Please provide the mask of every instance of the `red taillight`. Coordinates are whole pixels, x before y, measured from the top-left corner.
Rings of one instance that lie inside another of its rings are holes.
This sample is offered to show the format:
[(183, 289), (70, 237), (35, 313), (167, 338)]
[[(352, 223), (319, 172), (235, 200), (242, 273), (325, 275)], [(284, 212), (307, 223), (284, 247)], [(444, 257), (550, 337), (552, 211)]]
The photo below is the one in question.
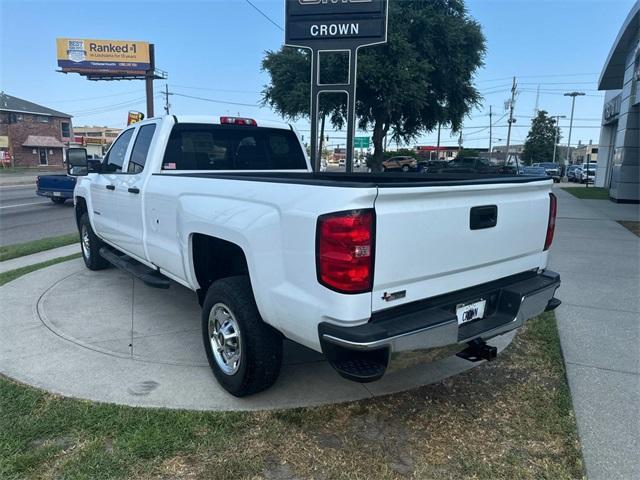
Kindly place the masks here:
[(253, 119), (249, 118), (235, 117), (222, 116), (224, 117), (220, 117), (220, 123), (223, 124), (244, 125), (245, 126), (257, 126), (257, 122)]
[(373, 210), (355, 210), (324, 215), (319, 217), (317, 227), (317, 273), (319, 282), (330, 289), (343, 293), (361, 293), (371, 291), (373, 278), (374, 238), (374, 232), (375, 214)]
[(549, 212), (548, 225), (544, 247), (544, 251), (548, 250), (552, 244), (555, 230), (556, 217), (557, 213), (557, 200), (556, 196), (552, 193), (550, 193), (550, 203)]

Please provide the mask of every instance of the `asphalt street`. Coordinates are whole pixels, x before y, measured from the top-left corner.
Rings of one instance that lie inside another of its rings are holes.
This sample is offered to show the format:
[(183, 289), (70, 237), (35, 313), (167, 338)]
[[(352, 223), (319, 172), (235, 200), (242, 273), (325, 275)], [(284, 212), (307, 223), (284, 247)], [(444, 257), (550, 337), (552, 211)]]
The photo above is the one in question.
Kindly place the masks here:
[(48, 237), (72, 233), (77, 230), (74, 217), (72, 200), (68, 200), (64, 205), (56, 205), (47, 198), (37, 196), (35, 192), (35, 185), (22, 186), (0, 186), (0, 246), (30, 241)]

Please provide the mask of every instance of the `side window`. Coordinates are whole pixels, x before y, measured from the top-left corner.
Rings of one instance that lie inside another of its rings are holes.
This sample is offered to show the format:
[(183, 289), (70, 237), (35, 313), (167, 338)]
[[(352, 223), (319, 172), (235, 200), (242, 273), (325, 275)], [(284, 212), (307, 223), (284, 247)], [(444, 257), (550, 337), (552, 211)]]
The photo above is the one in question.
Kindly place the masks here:
[(115, 141), (104, 160), (103, 167), (103, 173), (121, 173), (125, 158), (125, 155), (134, 130), (133, 128), (126, 131)]
[(148, 124), (150, 125), (145, 125), (140, 128), (134, 144), (128, 166), (127, 172), (135, 174), (143, 172), (152, 138), (156, 128), (156, 124)]

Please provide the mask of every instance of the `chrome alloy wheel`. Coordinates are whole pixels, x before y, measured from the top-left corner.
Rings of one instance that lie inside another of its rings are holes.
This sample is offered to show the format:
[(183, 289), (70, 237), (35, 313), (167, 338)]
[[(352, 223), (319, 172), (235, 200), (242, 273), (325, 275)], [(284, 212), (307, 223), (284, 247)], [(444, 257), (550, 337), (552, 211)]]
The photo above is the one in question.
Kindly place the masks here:
[(241, 353), (240, 330), (237, 322), (231, 310), (224, 303), (217, 303), (212, 308), (209, 315), (208, 330), (212, 351), (217, 364), (226, 375), (233, 375), (237, 372), (240, 365), (241, 357)]
[(89, 233), (88, 229), (86, 225), (82, 225), (81, 230), (81, 243), (82, 251), (84, 255), (87, 260), (89, 259), (91, 254), (90, 249), (90, 240)]

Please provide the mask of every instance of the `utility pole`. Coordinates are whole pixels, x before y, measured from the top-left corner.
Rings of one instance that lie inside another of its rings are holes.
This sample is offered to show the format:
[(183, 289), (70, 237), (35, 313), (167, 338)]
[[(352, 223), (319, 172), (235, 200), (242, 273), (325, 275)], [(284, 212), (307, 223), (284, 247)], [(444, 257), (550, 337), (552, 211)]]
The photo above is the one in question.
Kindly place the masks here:
[(166, 114), (169, 115), (170, 113), (170, 109), (169, 96), (174, 94), (169, 92), (168, 88), (168, 84), (165, 84), (165, 92), (164, 90), (163, 94), (165, 97), (165, 104), (164, 109)]
[(437, 160), (441, 159), (440, 158), (439, 154), (440, 150), (441, 129), (441, 124), (439, 121), (438, 126), (437, 145), (436, 153), (437, 155)]
[[(511, 98), (509, 102), (509, 111), (508, 130), (506, 150), (506, 158), (505, 165), (507, 165), (510, 157), (509, 154), (511, 135), (512, 128), (512, 124), (516, 121), (513, 117), (515, 101), (515, 96), (517, 89), (516, 78), (514, 75), (513, 79), (513, 83), (511, 91)], [(516, 168), (518, 167), (517, 156), (516, 157)]]
[(489, 125), (490, 134), (489, 141), (489, 160), (491, 163), (492, 153), (492, 105), (490, 105), (489, 120), (490, 118)]
[[(583, 92), (579, 92), (573, 91), (575, 92), (569, 92), (564, 94), (564, 96), (572, 97), (572, 107), (570, 121), (570, 126), (568, 138), (567, 149), (567, 154), (565, 162), (565, 173), (570, 162), (571, 154), (571, 144), (572, 128), (574, 116), (575, 104), (575, 100), (577, 96), (583, 96), (586, 94)], [(586, 184), (588, 185), (588, 171), (587, 174), (587, 180)]]
[(555, 163), (556, 159), (556, 155), (558, 139), (559, 129), (559, 119), (567, 117), (563, 115), (556, 115), (556, 116), (551, 117), (556, 119), (555, 129), (555, 137), (553, 154), (553, 158), (552, 162)]

